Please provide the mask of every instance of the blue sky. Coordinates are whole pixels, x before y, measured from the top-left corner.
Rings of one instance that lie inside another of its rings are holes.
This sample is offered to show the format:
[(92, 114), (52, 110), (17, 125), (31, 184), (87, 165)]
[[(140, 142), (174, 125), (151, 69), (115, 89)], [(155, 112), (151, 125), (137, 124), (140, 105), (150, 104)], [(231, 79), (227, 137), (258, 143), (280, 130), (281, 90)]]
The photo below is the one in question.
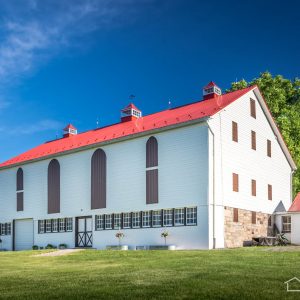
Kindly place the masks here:
[(266, 70), (290, 78), (299, 77), (300, 63), (299, 51), (300, 5), (295, 1), (209, 1), (177, 0), (42, 0), (0, 0), (0, 162), (62, 134), (63, 127), (71, 121), (81, 132), (96, 127), (97, 117), (101, 127), (119, 121), (120, 110), (129, 103), (129, 95), (135, 94), (134, 103), (146, 114), (167, 108), (169, 99), (175, 107), (201, 98), (203, 86), (212, 79), (223, 89), (228, 88), (231, 82), (244, 78), (250, 80)]

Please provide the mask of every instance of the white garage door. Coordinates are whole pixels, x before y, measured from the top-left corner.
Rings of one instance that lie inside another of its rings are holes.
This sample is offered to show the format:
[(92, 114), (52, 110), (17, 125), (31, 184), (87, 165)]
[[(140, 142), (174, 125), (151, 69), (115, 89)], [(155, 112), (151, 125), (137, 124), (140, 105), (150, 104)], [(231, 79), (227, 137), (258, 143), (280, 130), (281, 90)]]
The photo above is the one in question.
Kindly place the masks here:
[(21, 220), (16, 220), (15, 223), (15, 250), (31, 250), (33, 245), (33, 219), (23, 219)]

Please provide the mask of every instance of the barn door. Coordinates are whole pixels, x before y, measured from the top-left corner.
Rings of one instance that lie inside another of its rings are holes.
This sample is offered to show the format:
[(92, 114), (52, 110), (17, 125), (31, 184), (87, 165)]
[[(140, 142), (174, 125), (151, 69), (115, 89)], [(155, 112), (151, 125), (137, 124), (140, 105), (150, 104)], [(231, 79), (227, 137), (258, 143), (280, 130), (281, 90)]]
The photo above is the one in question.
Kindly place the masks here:
[(92, 217), (90, 216), (86, 217), (77, 217), (76, 220), (76, 228), (75, 232), (76, 236), (76, 246), (79, 247), (92, 247)]

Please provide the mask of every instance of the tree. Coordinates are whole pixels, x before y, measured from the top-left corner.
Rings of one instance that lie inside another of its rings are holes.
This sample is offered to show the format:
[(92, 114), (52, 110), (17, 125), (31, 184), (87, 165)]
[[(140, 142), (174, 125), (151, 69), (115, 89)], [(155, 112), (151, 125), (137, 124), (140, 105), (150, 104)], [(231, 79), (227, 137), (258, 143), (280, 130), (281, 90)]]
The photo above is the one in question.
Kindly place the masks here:
[[(293, 80), (287, 79), (280, 75), (274, 76), (268, 72), (263, 72), (259, 77), (254, 79), (250, 82), (245, 81), (244, 79), (240, 81), (232, 83), (230, 88), (227, 92), (233, 91), (253, 85), (257, 85), (262, 93), (268, 105), (277, 125), (278, 126), (295, 162), (299, 167), (300, 163), (300, 81), (297, 77)], [(299, 169), (294, 173), (293, 182), (293, 194), (295, 195), (300, 189), (300, 171)]]

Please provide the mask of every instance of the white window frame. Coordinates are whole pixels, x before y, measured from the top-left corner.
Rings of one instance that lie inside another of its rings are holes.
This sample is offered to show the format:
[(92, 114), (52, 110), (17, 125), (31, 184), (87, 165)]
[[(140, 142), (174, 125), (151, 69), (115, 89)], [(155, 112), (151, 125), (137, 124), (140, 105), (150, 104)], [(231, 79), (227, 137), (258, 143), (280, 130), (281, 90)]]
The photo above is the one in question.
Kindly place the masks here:
[[(121, 213), (115, 213), (114, 216), (114, 229), (118, 229), (117, 230), (121, 229)], [(116, 222), (117, 221), (119, 222)]]
[(153, 210), (152, 213), (152, 227), (161, 227), (162, 225), (162, 215), (161, 210)]
[[(286, 216), (282, 216), (282, 233), (291, 233), (291, 216), (289, 215), (284, 215)], [(287, 219), (285, 222), (284, 219)]]
[(96, 223), (96, 227), (95, 229), (96, 231), (103, 230), (104, 230), (105, 225), (104, 222), (104, 215), (96, 215), (95, 218)]
[(65, 218), (62, 218), (58, 219), (58, 228), (59, 232), (65, 232), (66, 230), (66, 222)]
[(106, 214), (105, 217), (105, 229), (107, 230), (112, 229), (112, 214)]
[(187, 207), (186, 210), (186, 225), (188, 226), (192, 226), (197, 225), (197, 207)]
[(131, 213), (123, 213), (123, 227), (124, 229), (128, 229), (131, 228)]
[(57, 233), (58, 231), (58, 219), (52, 219), (52, 232)]
[(149, 228), (151, 225), (151, 216), (150, 211), (143, 211), (142, 214), (142, 227), (145, 228)]
[(47, 219), (45, 223), (45, 233), (51, 233), (52, 232), (52, 228), (51, 219)]
[(39, 220), (38, 223), (38, 232), (41, 234), (45, 233), (45, 220)]
[(185, 209), (183, 208), (176, 208), (175, 211), (174, 215), (175, 215), (174, 221), (174, 225), (177, 226), (184, 226), (185, 224)]
[(73, 230), (73, 218), (66, 218), (66, 232), (72, 232)]
[(164, 209), (163, 212), (163, 226), (165, 227), (169, 227), (173, 226), (173, 209)]
[(8, 224), (7, 222), (6, 235), (11, 235), (11, 223), (9, 222)]
[(140, 228), (141, 226), (140, 227), (141, 223), (141, 216), (140, 212), (132, 212), (132, 228)]

